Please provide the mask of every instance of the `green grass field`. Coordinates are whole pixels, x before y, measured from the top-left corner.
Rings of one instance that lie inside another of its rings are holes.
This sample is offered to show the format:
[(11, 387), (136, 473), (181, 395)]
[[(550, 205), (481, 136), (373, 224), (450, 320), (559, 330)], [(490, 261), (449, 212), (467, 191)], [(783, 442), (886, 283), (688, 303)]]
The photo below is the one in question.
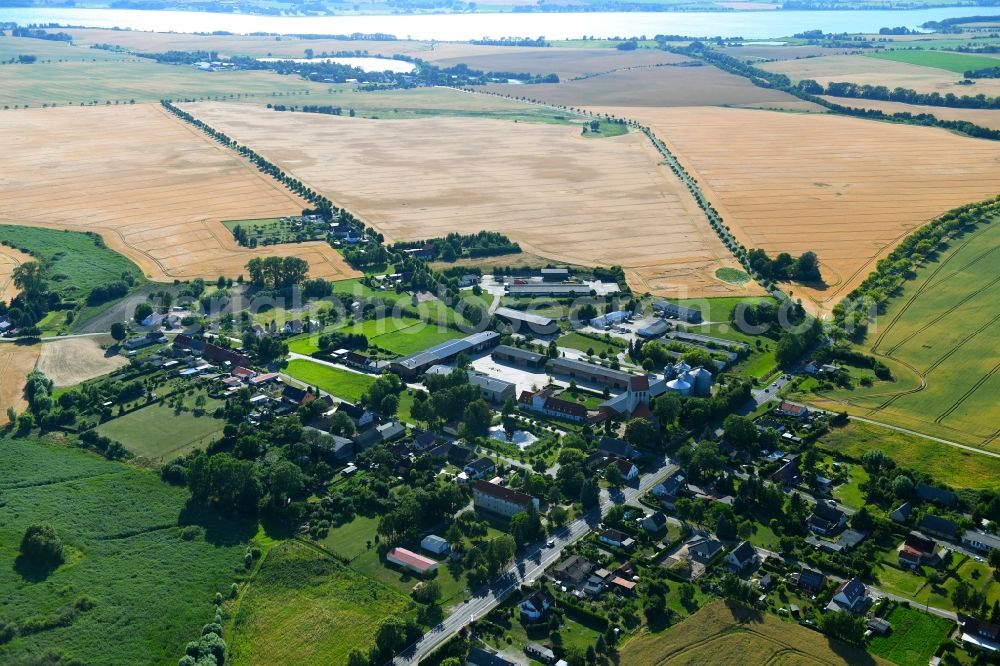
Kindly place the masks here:
[(261, 664), (343, 664), (354, 647), (365, 650), (372, 644), (379, 625), (384, 618), (402, 615), (411, 604), (406, 597), (392, 588), (358, 574), (316, 548), (297, 541), (289, 541), (272, 548), (240, 599), (233, 625), (229, 663), (238, 666)]
[(886, 618), (892, 626), (891, 634), (884, 636), (875, 636), (870, 640), (869, 649), (872, 653), (889, 660), (901, 666), (925, 666), (933, 655), (940, 643), (946, 639), (953, 626), (952, 622), (946, 619), (903, 606), (896, 606)]
[(1000, 66), (1000, 60), (991, 57), (971, 55), (947, 51), (913, 50), (893, 50), (867, 54), (870, 57), (916, 65), (937, 68), (960, 74), (970, 70), (975, 70)]
[(59, 294), (63, 300), (84, 300), (95, 287), (122, 279), (122, 273), (131, 273), (137, 281), (143, 280), (141, 270), (125, 257), (105, 247), (99, 238), (78, 232), (0, 224), (0, 241), (37, 257), (47, 266), (46, 272), (50, 288)]
[(819, 439), (820, 447), (858, 459), (868, 450), (878, 449), (884, 452), (901, 466), (930, 475), (937, 480), (955, 488), (992, 489), (1000, 488), (1000, 459), (955, 448), (930, 440), (862, 422), (852, 421), (846, 426), (834, 429)]
[(299, 359), (293, 359), (289, 363), (284, 372), (295, 379), (309, 386), (317, 386), (322, 390), (348, 401), (357, 401), (375, 381), (374, 377), (328, 366), (316, 362)]
[(347, 334), (364, 334), (370, 341), (374, 341), (377, 337), (419, 324), (419, 320), (407, 317), (387, 317), (381, 319), (358, 322), (349, 325), (345, 322), (319, 332), (306, 334), (288, 341), (289, 351), (307, 355), (319, 351), (319, 337), (324, 333), (335, 331)]
[(371, 343), (399, 355), (407, 355), (421, 351), (438, 344), (464, 336), (461, 332), (455, 330), (421, 322), (417, 322), (411, 326), (402, 328), (396, 331), (385, 333), (371, 339)]
[(744, 271), (738, 269), (725, 267), (716, 270), (715, 275), (719, 279), (732, 284), (741, 285), (750, 281), (750, 275)]
[(998, 450), (1000, 403), (994, 398), (1000, 390), (1000, 361), (996, 356), (996, 326), (1000, 316), (994, 307), (1000, 293), (1000, 279), (995, 272), (1000, 256), (1000, 224), (994, 221), (950, 242), (950, 247), (939, 255), (937, 260), (919, 268), (915, 279), (908, 282), (870, 329), (867, 339), (858, 350), (878, 357), (890, 367), (896, 381), (875, 383), (870, 387), (812, 392), (801, 396), (831, 410), (846, 410), (854, 414), (969, 445)]
[[(157, 461), (167, 461), (197, 448), (206, 448), (213, 438), (218, 438), (225, 424), (224, 420), (212, 418), (211, 414), (218, 407), (222, 406), (223, 402), (206, 396), (205, 414), (196, 417), (191, 411), (178, 412), (164, 404), (153, 404), (102, 424), (96, 429), (99, 433), (119, 442), (135, 455)], [(187, 396), (184, 404), (190, 409), (194, 409), (195, 396)]]
[[(199, 515), (186, 508), (188, 490), (167, 485), (153, 474), (118, 463), (109, 462), (79, 450), (27, 441), (0, 440), (0, 491), (3, 516), (0, 525), (0, 615), (18, 624), (31, 617), (54, 617), (84, 596), (94, 600), (94, 609), (77, 614), (68, 625), (20, 636), (0, 648), (0, 663), (14, 663), (52, 649), (91, 665), (148, 664), (175, 665), (187, 642), (197, 637), (214, 612), (214, 593), (226, 591), (242, 570), (246, 536), (235, 523)], [(66, 563), (47, 575), (17, 560), (17, 546), (27, 525), (38, 522), (51, 523), (66, 547)], [(183, 538), (177, 523), (197, 520), (207, 527)]]
[(609, 357), (615, 356), (623, 351), (627, 350), (627, 342), (624, 340), (613, 338), (612, 342), (605, 341), (592, 338), (577, 332), (572, 332), (563, 335), (556, 340), (557, 346), (578, 350), (586, 353), (589, 349), (593, 349), (594, 354), (598, 355), (603, 351), (607, 353)]
[(289, 218), (265, 218), (249, 220), (232, 220), (221, 222), (231, 233), (238, 226), (246, 232), (248, 241), (256, 241), (256, 246), (262, 246), (286, 243), (294, 243), (315, 240), (322, 240), (326, 238), (326, 229), (310, 224), (298, 226)]

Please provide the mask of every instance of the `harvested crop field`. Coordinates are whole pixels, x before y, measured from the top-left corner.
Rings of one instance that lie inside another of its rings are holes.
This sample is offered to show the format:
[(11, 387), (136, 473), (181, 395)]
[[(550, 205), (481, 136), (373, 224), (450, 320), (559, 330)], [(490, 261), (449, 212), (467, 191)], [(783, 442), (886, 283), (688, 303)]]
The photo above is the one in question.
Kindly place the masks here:
[(629, 641), (621, 649), (621, 663), (649, 666), (675, 666), (711, 663), (728, 665), (747, 664), (869, 664), (873, 666), (890, 663), (879, 658), (868, 655), (863, 650), (829, 638), (818, 632), (755, 610), (751, 610), (731, 602), (716, 599), (679, 624), (656, 634), (643, 634)]
[(15, 249), (4, 245), (0, 245), (0, 301), (8, 302), (17, 295), (18, 291), (13, 281), (13, 273), (17, 266), (23, 263), (33, 261), (32, 256)]
[(23, 393), (26, 376), (34, 369), (39, 356), (41, 344), (23, 345), (5, 342), (0, 344), (0, 425), (8, 422), (6, 411), (8, 407), (13, 406), (19, 414), (24, 411), (27, 406)]
[[(576, 81), (554, 84), (536, 84), (529, 87), (513, 84), (485, 86), (487, 90), (515, 96), (526, 96), (551, 104), (586, 107), (601, 106), (657, 107), (728, 105), (769, 105), (773, 107), (803, 110), (821, 110), (818, 106), (801, 100), (781, 91), (757, 87), (744, 78), (728, 73), (709, 65), (692, 66), (668, 65), (619, 71)], [(691, 61), (675, 56), (678, 62)]]
[(245, 272), (245, 263), (254, 256), (297, 256), (309, 261), (311, 276), (338, 279), (357, 275), (330, 246), (320, 242), (249, 249), (239, 247), (220, 219), (251, 219), (293, 214), (303, 209), (304, 203), (236, 157), (157, 106), (32, 109), (0, 116), (0, 140), (5, 148), (6, 170), (0, 182), (0, 223), (98, 232), (112, 249), (135, 261), (149, 278), (160, 281), (224, 275), (234, 277)]
[(308, 114), (280, 114), (266, 110), (214, 103), (185, 105), (198, 118), (250, 146), (380, 230), (391, 241), (430, 238), (453, 232), (499, 231), (509, 235), (531, 253), (575, 265), (623, 265), (634, 288), (669, 295), (738, 295), (752, 292), (755, 287), (730, 285), (713, 277), (717, 267), (736, 266), (688, 192), (665, 166), (648, 140), (638, 132), (594, 141), (581, 136), (579, 126), (518, 123), (483, 119), (441, 118), (418, 120), (375, 120)]
[(44, 343), (38, 361), (37, 368), (53, 381), (55, 387), (72, 386), (107, 373), (127, 364), (127, 359), (119, 354), (107, 355), (101, 345), (113, 344), (114, 340), (109, 336), (89, 336), (91, 337), (68, 338)]
[(434, 58), (435, 64), (444, 67), (465, 64), (474, 69), (503, 72), (543, 74), (555, 73), (564, 81), (583, 76), (631, 67), (675, 63), (686, 61), (683, 56), (656, 50), (632, 51), (621, 51), (613, 49), (536, 48), (517, 52), (505, 52), (477, 55), (461, 55), (449, 58)]
[(847, 82), (877, 86), (882, 85), (891, 89), (901, 87), (929, 93), (936, 91), (943, 95), (950, 92), (958, 96), (984, 94), (991, 96), (1000, 95), (1000, 79), (979, 79), (974, 86), (959, 85), (961, 75), (941, 69), (858, 55), (845, 55), (772, 62), (759, 65), (762, 69), (785, 74), (793, 80), (812, 79), (825, 85), (831, 82)]
[(820, 288), (793, 287), (794, 294), (812, 302), (816, 311), (828, 311), (868, 275), (877, 259), (883, 256), (913, 228), (958, 205), (994, 196), (1000, 189), (1000, 143), (967, 138), (939, 129), (876, 122), (824, 114), (792, 114), (723, 108), (631, 109), (611, 108), (602, 110), (634, 118), (650, 126), (693, 174), (742, 244), (765, 249), (772, 255), (784, 251), (797, 255), (810, 249), (818, 254), (827, 286)]
[(721, 48), (717, 50), (744, 61), (757, 60), (788, 60), (824, 56), (841, 55), (851, 53), (857, 53), (858, 49), (836, 48), (831, 48), (819, 46), (803, 45), (768, 45), (761, 44), (755, 45)]
[(889, 114), (899, 113), (924, 114), (931, 114), (941, 120), (966, 121), (988, 128), (1000, 130), (1000, 110), (992, 109), (968, 109), (921, 105), (914, 105), (897, 102), (870, 100), (852, 99), (828, 96), (822, 96), (827, 100), (840, 105), (856, 108), (873, 109)]

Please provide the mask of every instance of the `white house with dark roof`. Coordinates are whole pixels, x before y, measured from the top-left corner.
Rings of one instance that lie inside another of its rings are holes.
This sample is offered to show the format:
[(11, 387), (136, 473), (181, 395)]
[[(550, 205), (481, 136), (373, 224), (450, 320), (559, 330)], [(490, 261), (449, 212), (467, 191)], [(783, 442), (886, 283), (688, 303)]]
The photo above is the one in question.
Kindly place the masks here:
[(530, 595), (520, 602), (519, 609), (522, 618), (531, 621), (537, 621), (545, 616), (552, 604), (552, 600), (546, 592), (539, 590)]
[(740, 572), (752, 567), (756, 565), (759, 561), (759, 557), (753, 545), (748, 541), (743, 541), (728, 554), (725, 559), (728, 567), (735, 571)]
[(868, 592), (867, 588), (861, 580), (855, 577), (840, 584), (833, 596), (831, 603), (827, 608), (831, 610), (842, 610), (853, 613), (859, 612), (864, 608), (868, 601)]

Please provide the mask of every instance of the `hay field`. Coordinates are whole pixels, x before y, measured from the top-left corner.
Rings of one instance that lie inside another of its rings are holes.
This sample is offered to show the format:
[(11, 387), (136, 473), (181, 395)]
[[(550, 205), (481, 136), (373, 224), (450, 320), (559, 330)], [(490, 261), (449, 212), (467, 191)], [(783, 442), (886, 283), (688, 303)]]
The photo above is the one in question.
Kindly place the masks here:
[(738, 666), (744, 664), (827, 665), (850, 664), (888, 665), (885, 660), (866, 654), (863, 650), (829, 638), (818, 632), (755, 610), (748, 609), (732, 602), (714, 600), (679, 624), (656, 634), (642, 634), (628, 641), (620, 650), (622, 664), (642, 664), (646, 666), (668, 666), (694, 665), (710, 663), (722, 666)]
[(94, 336), (90, 337), (71, 338), (47, 342), (43, 344), (36, 368), (51, 379), (56, 387), (73, 386), (82, 382), (108, 373), (129, 363), (124, 356), (116, 354), (108, 356), (101, 345), (113, 344), (114, 340), (109, 336)]
[(599, 140), (582, 138), (579, 127), (464, 118), (440, 118), (420, 120), (374, 120), (305, 114), (281, 114), (262, 109), (215, 103), (184, 105), (189, 112), (256, 150), (379, 229), (392, 241), (436, 237), (451, 231), (467, 233), (485, 229), (505, 232), (531, 253), (575, 265), (623, 265), (635, 289), (667, 294), (718, 295), (752, 293), (754, 287), (729, 285), (713, 277), (716, 268), (735, 265), (687, 191), (662, 164), (648, 140), (638, 132)]
[(957, 205), (994, 196), (1000, 189), (1000, 143), (957, 136), (945, 130), (876, 122), (824, 114), (793, 114), (724, 108), (628, 109), (595, 109), (635, 118), (650, 126), (692, 172), (742, 244), (767, 250), (772, 255), (784, 251), (797, 255), (809, 249), (818, 253), (827, 287), (816, 290), (793, 284), (794, 295), (812, 303), (815, 311), (828, 311), (871, 272), (875, 263), (912, 229)]
[(929, 113), (942, 120), (967, 121), (988, 128), (1000, 130), (1000, 110), (992, 109), (970, 109), (952, 108), (923, 105), (914, 105), (897, 102), (852, 99), (828, 96), (821, 96), (825, 99), (839, 105), (857, 108), (876, 109), (888, 114), (905, 112), (913, 114)]
[(13, 272), (17, 266), (23, 263), (33, 261), (33, 257), (14, 248), (8, 247), (4, 245), (0, 245), (0, 301), (8, 302), (17, 295), (18, 291), (13, 281)]
[(149, 278), (160, 281), (240, 275), (252, 256), (299, 256), (310, 262), (311, 275), (336, 280), (357, 275), (332, 248), (322, 242), (249, 249), (239, 247), (219, 220), (226, 219), (251, 219), (278, 216), (300, 211), (305, 203), (157, 106), (35, 109), (0, 114), (0, 141), (4, 146), (7, 167), (0, 179), (0, 223), (99, 232), (109, 247), (137, 263)]
[(28, 406), (23, 396), (23, 392), (26, 376), (34, 369), (39, 356), (41, 344), (37, 343), (29, 346), (5, 342), (0, 344), (0, 424), (5, 424), (9, 422), (6, 413), (7, 407), (14, 406), (18, 413), (23, 412)]
[(0, 66), (0, 107), (54, 105), (86, 105), (127, 104), (131, 102), (157, 102), (161, 99), (208, 99), (253, 96), (262, 104), (281, 99), (282, 95), (322, 92), (326, 87), (294, 77), (284, 76), (265, 71), (203, 72), (188, 66), (161, 65), (146, 59), (128, 59), (120, 61), (100, 60), (95, 62), (76, 60), (39, 62), (34, 64)]
[[(439, 53), (433, 60), (435, 64), (444, 67), (465, 64), (472, 68), (488, 71), (525, 72), (541, 74), (556, 73), (563, 82), (576, 77), (630, 67), (655, 65), (662, 63), (675, 63), (685, 61), (685, 57), (663, 51), (653, 50), (620, 51), (616, 49), (556, 48), (543, 47), (526, 50), (477, 55), (467, 54), (441, 59)], [(419, 56), (427, 57), (428, 53)]]
[(928, 93), (937, 91), (942, 95), (952, 93), (957, 96), (985, 94), (990, 97), (1000, 95), (1000, 79), (979, 79), (973, 86), (959, 85), (958, 81), (962, 79), (961, 75), (941, 69), (858, 55), (842, 55), (764, 63), (759, 65), (762, 69), (785, 74), (793, 80), (812, 79), (825, 85), (831, 82), (849, 82), (858, 84), (883, 85), (890, 89), (901, 87)]
[(918, 270), (917, 279), (907, 283), (900, 295), (891, 300), (884, 314), (875, 322), (861, 351), (879, 356), (892, 370), (895, 382), (876, 381), (872, 387), (822, 392), (810, 397), (823, 404), (873, 419), (962, 443), (1000, 451), (1000, 404), (996, 399), (1000, 386), (1000, 353), (997, 348), (997, 328), (1000, 317), (994, 304), (1000, 296), (1000, 277), (995, 269), (1000, 262), (1000, 221), (995, 221), (951, 242), (951, 249)]
[(816, 105), (810, 104), (781, 91), (757, 87), (744, 78), (730, 74), (710, 65), (649, 67), (624, 71), (558, 84), (539, 84), (531, 85), (501, 84), (484, 87), (489, 91), (540, 100), (552, 104), (587, 107), (599, 106), (659, 107), (729, 105), (733, 106), (766, 104), (775, 107), (805, 110), (822, 110)]

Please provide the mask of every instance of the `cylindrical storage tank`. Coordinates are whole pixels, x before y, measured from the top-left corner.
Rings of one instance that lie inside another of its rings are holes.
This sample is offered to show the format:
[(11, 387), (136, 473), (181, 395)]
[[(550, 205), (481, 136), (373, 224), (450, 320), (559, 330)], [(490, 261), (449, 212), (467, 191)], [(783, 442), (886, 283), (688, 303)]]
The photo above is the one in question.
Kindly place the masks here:
[(712, 373), (702, 367), (698, 367), (690, 373), (692, 380), (693, 393), (698, 396), (707, 396), (711, 394), (712, 377)]
[(679, 373), (677, 378), (693, 386), (694, 382), (693, 376), (690, 370)]
[(667, 382), (667, 388), (669, 391), (677, 393), (683, 396), (689, 396), (691, 393), (691, 384), (679, 378)]
[(667, 381), (674, 379), (676, 375), (674, 368), (670, 365), (666, 365), (663, 369), (664, 379), (669, 380)]
[(691, 366), (684, 362), (681, 361), (674, 365), (675, 376), (678, 376), (686, 372), (691, 370)]

